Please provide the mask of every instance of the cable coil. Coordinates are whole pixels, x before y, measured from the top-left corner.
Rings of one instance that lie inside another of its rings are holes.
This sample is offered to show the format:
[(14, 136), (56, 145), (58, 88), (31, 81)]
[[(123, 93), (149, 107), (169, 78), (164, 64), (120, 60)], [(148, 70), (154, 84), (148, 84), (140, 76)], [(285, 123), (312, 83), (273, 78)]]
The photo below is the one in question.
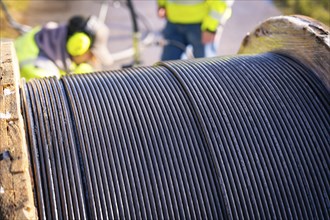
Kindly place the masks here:
[(22, 93), (23, 111), (34, 179), (35, 197), (40, 219), (239, 219), (329, 219), (330, 201), (330, 150), (330, 93), (311, 70), (295, 60), (283, 55), (272, 53), (256, 55), (164, 62), (152, 67), (142, 67), (81, 75), (66, 76), (59, 80), (53, 78), (33, 80), (23, 85)]

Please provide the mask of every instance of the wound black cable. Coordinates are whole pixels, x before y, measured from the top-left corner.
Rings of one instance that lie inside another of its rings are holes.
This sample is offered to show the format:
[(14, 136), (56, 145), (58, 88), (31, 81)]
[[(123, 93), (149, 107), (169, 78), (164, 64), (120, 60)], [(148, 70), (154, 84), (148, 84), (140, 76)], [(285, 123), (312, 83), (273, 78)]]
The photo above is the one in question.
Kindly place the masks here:
[[(277, 192), (281, 194), (277, 194), (277, 197), (282, 200), (283, 199), (287, 200), (286, 194), (289, 194), (290, 196), (290, 191), (285, 192), (283, 191), (281, 192), (280, 188), (277, 188), (276, 191)], [(188, 73), (192, 71), (197, 67), (198, 68), (200, 64), (200, 63), (189, 63), (185, 66), (187, 66), (191, 67), (188, 71), (186, 68), (182, 73)], [(295, 215), (296, 217), (296, 213), (291, 213), (291, 211), (289, 210), (285, 211), (285, 207), (282, 206), (282, 210), (283, 215)], [(181, 64), (175, 63), (175, 65), (172, 65), (179, 69), (183, 69), (183, 67), (184, 63), (179, 63)], [(275, 177), (277, 176), (281, 173), (283, 173), (283, 169), (282, 167), (279, 171), (273, 179), (276, 181), (277, 178)], [(281, 163), (276, 163), (275, 160), (270, 157), (271, 161), (268, 161), (272, 164), (276, 165)], [(280, 174), (283, 176), (281, 177), (285, 182), (286, 180), (284, 179), (286, 179), (284, 174)], [(235, 67), (239, 62), (234, 65), (226, 65), (229, 67)], [(209, 79), (205, 78), (205, 81), (206, 83), (210, 81)], [(248, 66), (244, 66), (244, 70), (248, 69)], [(211, 66), (209, 62), (208, 64), (209, 64), (206, 68), (210, 67)], [(261, 74), (266, 75), (264, 70)], [(199, 73), (203, 72), (204, 69), (199, 71)], [(256, 70), (254, 68), (252, 71), (256, 72)], [(223, 71), (223, 68), (220, 68), (222, 69), (218, 71)], [(194, 85), (195, 87), (196, 83), (194, 80)], [(206, 97), (208, 98), (211, 96), (207, 95)], [(242, 62), (242, 59), (239, 59), (240, 62)], [(191, 66), (195, 64), (197, 64), (193, 67), (192, 67)], [(197, 82), (202, 82), (202, 79), (199, 81)], [(291, 202), (292, 207), (293, 206), (293, 202)], [(236, 82), (234, 79), (232, 82)], [(241, 87), (237, 87), (238, 90)], [(326, 160), (320, 160), (324, 162)], [(256, 62), (257, 62), (257, 60), (253, 60)], [(200, 97), (200, 95), (196, 95), (199, 97)], [(225, 67), (227, 66), (223, 66), (221, 67)], [(215, 97), (217, 96), (213, 96), (211, 97)], [(322, 210), (326, 210), (325, 208)], [(328, 144), (324, 146), (326, 146), (329, 144), (327, 143)], [(286, 201), (284, 204), (287, 203)], [(326, 201), (325, 203), (322, 204), (326, 204)], [(271, 60), (274, 61), (274, 59)], [(220, 79), (223, 80), (223, 78)], [(198, 90), (201, 91), (201, 90), (202, 89)], [(273, 161), (275, 161), (274, 162), (270, 162)], [(287, 183), (288, 182), (284, 183), (287, 184)], [(288, 198), (291, 199), (291, 197)]]
[[(254, 106), (252, 107), (260, 110), (256, 111), (251, 111), (250, 105), (255, 103), (251, 100), (257, 100), (259, 98), (258, 95), (261, 92), (255, 92), (253, 88), (258, 88), (258, 86), (253, 85), (253, 80), (247, 78), (243, 81), (249, 84), (248, 89), (250, 90), (249, 94), (244, 87), (240, 82), (244, 80), (234, 79), (233, 82), (238, 83), (237, 87), (241, 90), (233, 90), (237, 95), (239, 97), (243, 98), (243, 100), (247, 99), (246, 105), (242, 106), (242, 110), (238, 110), (248, 115), (248, 117), (253, 117), (259, 123), (250, 125), (250, 120), (243, 119), (247, 126), (249, 126), (250, 134), (254, 136), (253, 141), (254, 139), (252, 146), (259, 146), (258, 145), (263, 142), (273, 146), (279, 145), (272, 138), (272, 136), (262, 132), (258, 132), (257, 128), (261, 130), (267, 129), (269, 123), (265, 124), (263, 120), (258, 120), (264, 118), (268, 118), (263, 116), (264, 114), (269, 115), (271, 114), (269, 112), (261, 113), (266, 110), (267, 110), (266, 106), (262, 107)], [(266, 201), (263, 206), (266, 211), (268, 207), (276, 207), (279, 205), (276, 203), (272, 204), (271, 201), (265, 199), (264, 196), (270, 193), (266, 191), (267, 192), (262, 194), (263, 200), (261, 201)], [(271, 155), (272, 153), (268, 154), (267, 151), (263, 150), (263, 154), (266, 162), (262, 167), (271, 166), (272, 162), (272, 158), (267, 155)], [(260, 188), (257, 189), (261, 191), (264, 189), (267, 190), (267, 185), (260, 185)], [(258, 149), (254, 150), (253, 147), (247, 150), (255, 151), (254, 155), (260, 150)], [(260, 101), (256, 104), (263, 105), (264, 101)], [(273, 186), (272, 181), (268, 182), (268, 186)], [(251, 163), (253, 166), (253, 162), (256, 158), (253, 158), (249, 161), (252, 161)], [(240, 102), (236, 104), (240, 107)], [(271, 192), (275, 192), (271, 188)], [(238, 65), (233, 65), (234, 68)], [(253, 130), (256, 130), (255, 135)], [(271, 216), (266, 217), (271, 219)], [(243, 74), (242, 77), (246, 77)], [(246, 96), (247, 92), (249, 96)], [(252, 172), (258, 172), (257, 170)], [(260, 176), (263, 176), (262, 172)], [(262, 168), (260, 166), (259, 170)], [(244, 63), (244, 60), (241, 61)], [(249, 97), (252, 96), (252, 99)], [(266, 203), (270, 203), (269, 205)]]
[[(306, 135), (297, 135), (297, 137), (301, 137), (301, 141), (305, 142), (308, 146), (313, 146), (315, 142), (316, 141), (311, 139), (315, 138), (319, 139), (316, 142), (324, 143), (313, 148), (301, 148), (302, 152), (304, 155), (304, 159), (307, 159), (308, 169), (313, 170), (313, 175), (307, 175), (308, 177), (312, 177), (313, 184), (315, 185), (314, 189), (320, 198), (323, 198), (323, 192), (329, 191), (329, 184), (327, 176), (329, 176), (329, 172), (326, 172), (327, 169), (317, 169), (324, 164), (326, 160), (322, 153), (326, 151), (327, 141), (323, 142), (322, 139), (317, 137), (319, 134), (324, 135), (321, 128), (313, 128), (313, 127), (324, 123), (311, 123), (311, 121), (318, 121), (317, 117), (311, 120), (311, 118), (315, 117), (314, 111), (319, 111), (313, 108), (316, 106), (310, 103), (315, 100), (311, 95), (309, 99), (304, 95), (309, 93), (309, 91), (298, 93), (300, 92), (290, 92), (284, 95), (292, 96), (290, 95), (298, 95), (298, 98), (291, 98), (293, 105), (292, 111), (297, 113), (293, 115), (295, 115), (300, 120), (296, 120), (300, 123), (298, 126), (292, 127), (297, 129), (299, 134), (304, 133)], [(326, 208), (326, 201), (322, 199), (320, 205), (323, 206), (323, 210), (327, 209)], [(300, 87), (296, 87), (294, 82), (289, 88), (290, 90), (294, 88), (295, 89)], [(311, 105), (310, 108), (298, 108), (302, 105)], [(316, 161), (312, 159), (311, 160), (311, 156), (320, 158)], [(307, 100), (309, 101), (302, 102), (302, 100)], [(327, 119), (319, 121), (328, 121)], [(305, 130), (301, 129), (305, 127), (307, 128)], [(305, 72), (305, 76), (309, 76)], [(313, 109), (312, 112), (308, 109)], [(324, 116), (328, 118), (327, 114)], [(325, 125), (329, 127), (329, 124)], [(324, 214), (320, 214), (321, 217)], [(292, 65), (293, 67), (296, 65)], [(295, 110), (298, 109), (299, 111)]]
[[(188, 137), (191, 137), (187, 135), (189, 134), (189, 128), (186, 128), (185, 125), (190, 122), (188, 120), (186, 123), (182, 123), (180, 124), (182, 127), (186, 132), (184, 132), (180, 134), (180, 131), (179, 131), (175, 133), (179, 134), (179, 137), (185, 135)], [(170, 95), (171, 93), (166, 91), (166, 87), (162, 87), (164, 86), (160, 83), (159, 85), (157, 82), (155, 82), (157, 87), (155, 88), (159, 87), (159, 89), (163, 90), (163, 93), (159, 93), (162, 95), (163, 94), (168, 94)], [(174, 103), (169, 103), (169, 106), (176, 107), (180, 106), (176, 101), (177, 99), (173, 98)], [(183, 144), (187, 146), (191, 145), (196, 147), (197, 143), (193, 143), (189, 144), (186, 142), (185, 142), (181, 144)], [(179, 109), (175, 109), (172, 111), (174, 115), (175, 114), (178, 112), (180, 112)], [(193, 187), (198, 183), (196, 179), (194, 182), (195, 183), (189, 186), (189, 187)], [(181, 121), (178, 119), (181, 119), (179, 115), (177, 116), (176, 117), (176, 121), (179, 122)], [(192, 201), (196, 204), (195, 207), (197, 207), (198, 201), (197, 201), (193, 199)], [(184, 161), (191, 162), (192, 162), (192, 159), (187, 159)], [(187, 163), (186, 167), (195, 166), (192, 164), (188, 165)], [(184, 181), (189, 183), (193, 181)], [(195, 212), (199, 212), (198, 208)], [(190, 169), (193, 171), (194, 171), (194, 169)], [(193, 177), (188, 176), (191, 178)], [(175, 85), (177, 84), (172, 84)], [(193, 196), (195, 195), (190, 195)], [(174, 89), (173, 91), (175, 91)], [(182, 100), (184, 100), (183, 98)], [(188, 150), (187, 152), (189, 152)]]
[(274, 219), (328, 219), (330, 206), (329, 167), (330, 96), (328, 90), (312, 71), (298, 61), (281, 54), (268, 53), (256, 55), (163, 62), (151, 67), (143, 67), (78, 75), (66, 76), (59, 80), (54, 78), (34, 80), (22, 85), (23, 112), (34, 180), (36, 206), (40, 219), (124, 219)]

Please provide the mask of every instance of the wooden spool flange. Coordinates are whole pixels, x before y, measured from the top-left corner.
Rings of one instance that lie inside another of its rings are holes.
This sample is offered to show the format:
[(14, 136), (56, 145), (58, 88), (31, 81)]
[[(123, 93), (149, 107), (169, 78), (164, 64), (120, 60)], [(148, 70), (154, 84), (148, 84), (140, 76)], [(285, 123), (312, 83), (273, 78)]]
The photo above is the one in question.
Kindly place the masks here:
[(324, 83), (330, 91), (330, 29), (325, 25), (309, 17), (298, 15), (293, 15), (291, 16), (279, 16), (270, 18), (265, 21), (255, 28), (253, 32), (247, 34), (242, 43), (238, 53), (241, 54), (257, 54), (267, 52), (278, 52), (287, 55), (296, 59), (314, 71)]

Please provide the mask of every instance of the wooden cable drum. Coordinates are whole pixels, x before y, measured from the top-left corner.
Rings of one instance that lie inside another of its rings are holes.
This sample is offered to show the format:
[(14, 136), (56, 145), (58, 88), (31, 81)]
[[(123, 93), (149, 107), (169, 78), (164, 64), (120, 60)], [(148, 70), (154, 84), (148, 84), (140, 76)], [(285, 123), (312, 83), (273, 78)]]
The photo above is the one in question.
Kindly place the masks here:
[[(0, 80), (3, 90), (11, 85), (16, 115), (14, 119), (3, 106), (9, 106), (4, 101), (10, 92), (6, 90), (1, 97), (1, 136), (6, 141), (1, 141), (0, 154), (0, 218), (13, 219), (23, 218), (60, 219), (282, 219), (329, 219), (330, 114), (329, 75), (329, 29), (315, 21), (305, 17), (295, 16), (281, 16), (269, 19), (261, 24), (244, 39), (238, 55), (233, 56), (160, 62), (152, 66), (66, 76), (59, 79), (54, 78), (38, 79), (18, 85), (17, 69), (11, 84)], [(17, 123), (16, 135), (10, 135), (12, 123)], [(2, 59), (2, 68), (10, 69), (17, 64), (9, 66)], [(2, 44), (2, 47), (13, 48), (8, 44)]]

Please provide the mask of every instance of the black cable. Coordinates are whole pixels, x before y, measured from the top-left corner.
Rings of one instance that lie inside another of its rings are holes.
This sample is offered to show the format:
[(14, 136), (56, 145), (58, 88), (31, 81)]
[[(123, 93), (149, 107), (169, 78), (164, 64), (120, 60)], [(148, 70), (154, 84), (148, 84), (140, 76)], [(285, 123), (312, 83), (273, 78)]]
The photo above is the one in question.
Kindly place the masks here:
[(34, 80), (22, 85), (23, 112), (30, 155), (38, 214), (41, 219), (124, 219), (329, 219), (330, 172), (328, 168), (330, 163), (329, 153), (330, 139), (330, 100), (329, 91), (313, 72), (298, 61), (281, 54), (267, 53), (266, 54), (163, 62), (151, 67), (143, 67), (78, 75), (66, 76), (59, 80), (54, 78)]
[(3, 0), (0, 0), (1, 9), (2, 9), (6, 18), (8, 22), (11, 26), (13, 28), (19, 32), (21, 34), (23, 34), (31, 30), (31, 27), (19, 23), (15, 20), (13, 18), (9, 12), (7, 7)]

